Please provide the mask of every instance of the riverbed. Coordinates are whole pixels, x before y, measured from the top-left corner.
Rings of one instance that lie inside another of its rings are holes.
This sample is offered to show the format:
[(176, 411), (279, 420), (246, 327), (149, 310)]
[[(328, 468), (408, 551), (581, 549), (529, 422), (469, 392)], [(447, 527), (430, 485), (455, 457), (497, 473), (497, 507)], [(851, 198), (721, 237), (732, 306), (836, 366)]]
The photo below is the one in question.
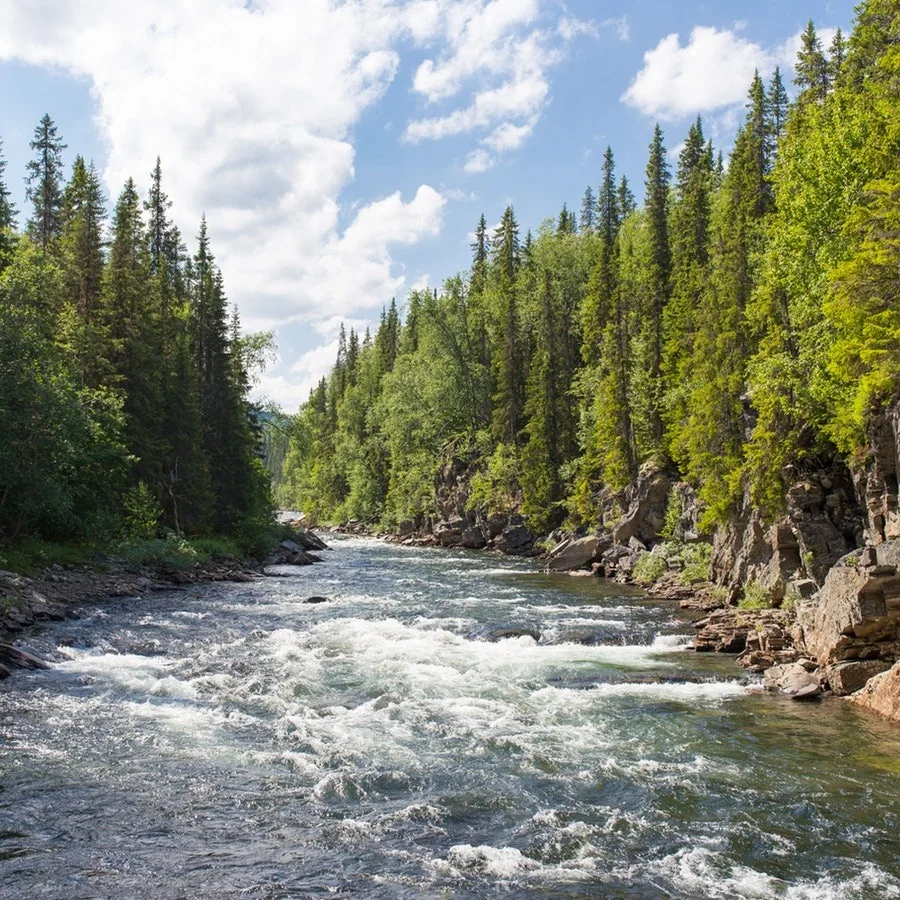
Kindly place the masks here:
[(900, 898), (900, 735), (894, 727), (841, 701), (803, 705), (764, 694), (728, 659), (687, 652), (691, 625), (674, 607), (600, 579), (540, 574), (532, 563), (488, 554), (404, 548), (370, 539), (337, 537), (324, 562), (249, 583), (203, 585), (90, 607), (82, 619), (53, 624), (20, 643), (54, 661), (51, 670), (20, 673), (0, 686), (0, 897), (7, 898), (456, 897)]

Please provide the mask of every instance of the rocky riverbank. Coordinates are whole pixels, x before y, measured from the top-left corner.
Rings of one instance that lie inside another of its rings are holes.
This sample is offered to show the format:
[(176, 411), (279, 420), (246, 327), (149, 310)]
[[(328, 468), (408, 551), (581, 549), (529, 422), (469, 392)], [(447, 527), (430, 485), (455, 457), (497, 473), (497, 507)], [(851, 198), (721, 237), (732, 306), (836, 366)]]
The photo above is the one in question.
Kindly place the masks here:
[(263, 559), (225, 559), (201, 562), (185, 567), (173, 567), (163, 561), (137, 566), (113, 557), (98, 558), (94, 564), (79, 566), (54, 566), (32, 577), (0, 570), (0, 680), (16, 669), (39, 667), (42, 662), (9, 643), (17, 634), (42, 622), (80, 617), (85, 606), (111, 599), (140, 596), (161, 591), (169, 591), (193, 584), (223, 581), (245, 582), (266, 576), (269, 567), (283, 564), (306, 565), (321, 561), (316, 553), (329, 548), (318, 536), (303, 527), (293, 527), (290, 539), (286, 538)]

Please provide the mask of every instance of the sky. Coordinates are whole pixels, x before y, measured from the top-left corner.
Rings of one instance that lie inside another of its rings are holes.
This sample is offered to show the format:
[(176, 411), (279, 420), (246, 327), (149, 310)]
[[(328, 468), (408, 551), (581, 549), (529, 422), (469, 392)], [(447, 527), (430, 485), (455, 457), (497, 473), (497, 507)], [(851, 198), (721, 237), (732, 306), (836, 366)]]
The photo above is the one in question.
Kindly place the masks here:
[(755, 68), (767, 78), (778, 65), (789, 85), (800, 32), (811, 17), (827, 45), (836, 27), (850, 32), (854, 0), (677, 0), (129, 0), (0, 0), (0, 139), (7, 162), (6, 181), (26, 219), (24, 175), (35, 123), (48, 112), (66, 143), (67, 168), (77, 153), (96, 162), (112, 205), (129, 176), (145, 194), (157, 155), (174, 217), (192, 249), (202, 213), (206, 213), (212, 246), (245, 330), (274, 329), (278, 355), (258, 381), (255, 394), (293, 412), (335, 360), (338, 326), (375, 329), (383, 306), (395, 298), (401, 308), (410, 290), (440, 283), (469, 264), (471, 235), (482, 212), (491, 226), (512, 203), (523, 235), (567, 205), (577, 210), (587, 185), (596, 190), (607, 145), (640, 200), (649, 141), (656, 121), (661, 124), (673, 163), (690, 123), (700, 114), (705, 132), (727, 156)]

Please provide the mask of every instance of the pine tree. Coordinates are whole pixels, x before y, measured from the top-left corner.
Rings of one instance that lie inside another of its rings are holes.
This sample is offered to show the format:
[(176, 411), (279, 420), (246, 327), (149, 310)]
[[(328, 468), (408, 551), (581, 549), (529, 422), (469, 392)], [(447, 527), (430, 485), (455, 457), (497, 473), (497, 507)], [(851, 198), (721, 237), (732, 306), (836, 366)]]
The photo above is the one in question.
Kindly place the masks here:
[(101, 300), (104, 263), (103, 223), (105, 218), (105, 204), (99, 179), (93, 165), (87, 167), (79, 155), (74, 162), (72, 176), (64, 191), (62, 210), (62, 230), (59, 242), (59, 255), (66, 282), (66, 304), (61, 313), (60, 326), (61, 338), (74, 353), (83, 382), (92, 387), (98, 387), (109, 374), (110, 356), (108, 316), (104, 314)]
[(584, 362), (589, 365), (595, 365), (599, 362), (604, 332), (612, 311), (615, 288), (615, 241), (620, 223), (620, 207), (615, 178), (615, 165), (612, 151), (609, 146), (605, 152), (602, 170), (603, 178), (598, 192), (595, 225), (595, 232), (599, 239), (598, 259), (592, 275), (583, 307), (582, 320), (582, 351)]
[(551, 270), (544, 268), (540, 278), (539, 314), (534, 336), (535, 344), (526, 391), (525, 413), (529, 421), (525, 428), (526, 442), (522, 452), (522, 470), (523, 512), (532, 527), (538, 531), (548, 530), (558, 524), (559, 518), (557, 505), (563, 496), (559, 473), (563, 450), (560, 417), (567, 406), (564, 396), (566, 385), (558, 364), (561, 354), (557, 347), (560, 331), (555, 312), (555, 302)]
[(766, 97), (766, 107), (769, 124), (769, 141), (773, 153), (777, 153), (777, 145), (784, 132), (789, 108), (788, 96), (781, 77), (780, 68), (776, 66)]
[(623, 221), (637, 209), (637, 204), (634, 195), (629, 186), (627, 178), (623, 175), (620, 181), (617, 193), (617, 204), (619, 212), (620, 220)]
[(646, 186), (645, 208), (650, 248), (648, 279), (649, 296), (643, 319), (643, 331), (646, 358), (644, 362), (648, 375), (648, 402), (649, 432), (652, 446), (647, 448), (648, 452), (658, 452), (662, 446), (663, 429), (662, 414), (662, 386), (663, 314), (670, 292), (671, 258), (668, 230), (668, 209), (670, 176), (661, 128), (656, 124), (646, 171)]
[(582, 201), (579, 225), (579, 231), (582, 233), (587, 233), (592, 231), (594, 227), (595, 207), (595, 200), (593, 192), (589, 185), (585, 190)]
[(829, 89), (829, 79), (828, 64), (819, 38), (812, 20), (810, 19), (801, 37), (801, 48), (798, 53), (795, 69), (796, 73), (794, 81), (800, 91), (799, 101), (809, 98), (819, 102), (824, 101)]
[(663, 369), (666, 380), (665, 416), (670, 453), (677, 459), (679, 455), (679, 436), (686, 417), (687, 402), (693, 377), (693, 346), (696, 329), (696, 312), (708, 278), (708, 256), (713, 166), (712, 148), (704, 139), (700, 117), (690, 128), (679, 158), (675, 190), (675, 200), (671, 215), (672, 277), (672, 294), (664, 313), (664, 333), (665, 341)]
[(495, 440), (512, 446), (518, 442), (519, 432), (522, 426), (524, 393), (522, 348), (520, 343), (518, 299), (516, 295), (516, 279), (520, 264), (520, 250), (517, 224), (512, 207), (507, 207), (492, 240), (491, 280), (494, 308), (494, 330), (492, 367), (494, 375), (495, 392), (492, 418)]
[(838, 27), (829, 48), (826, 71), (829, 84), (832, 87), (836, 85), (842, 73), (847, 53), (847, 43), (844, 38), (841, 29)]
[(13, 247), (17, 213), (15, 206), (11, 200), (11, 194), (7, 187), (5, 179), (6, 163), (2, 150), (2, 142), (0, 142), (0, 273), (7, 263)]
[(67, 146), (58, 135), (56, 126), (49, 115), (45, 114), (36, 127), (30, 146), (36, 157), (28, 163), (27, 198), (33, 205), (33, 214), (28, 224), (28, 233), (43, 251), (47, 252), (59, 236), (62, 224), (62, 152)]

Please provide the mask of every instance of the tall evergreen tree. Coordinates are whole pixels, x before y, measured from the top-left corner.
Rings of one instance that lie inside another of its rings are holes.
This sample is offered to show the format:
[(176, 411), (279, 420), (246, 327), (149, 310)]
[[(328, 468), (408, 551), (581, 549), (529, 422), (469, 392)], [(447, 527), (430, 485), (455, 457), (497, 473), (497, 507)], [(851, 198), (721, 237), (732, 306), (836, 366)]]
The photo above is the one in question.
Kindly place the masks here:
[(662, 446), (663, 429), (662, 412), (662, 384), (663, 316), (670, 292), (671, 258), (668, 229), (668, 210), (670, 175), (661, 127), (657, 124), (655, 128), (646, 170), (646, 183), (645, 208), (650, 250), (648, 277), (648, 301), (643, 317), (643, 335), (645, 347), (645, 364), (648, 375), (648, 414), (652, 447), (647, 449), (652, 452), (658, 452)]
[(67, 146), (58, 135), (56, 125), (46, 113), (36, 127), (30, 146), (36, 156), (28, 163), (27, 198), (33, 205), (33, 213), (28, 225), (28, 232), (44, 252), (48, 251), (59, 236), (62, 225), (62, 152)]
[(7, 164), (2, 152), (2, 142), (0, 142), (0, 273), (6, 265), (14, 243), (14, 235), (16, 224), (17, 211), (11, 199), (11, 195), (6, 183), (5, 174)]
[(696, 329), (696, 312), (708, 278), (708, 252), (712, 189), (713, 161), (712, 148), (704, 139), (700, 117), (690, 128), (679, 158), (671, 220), (672, 268), (672, 295), (664, 313), (664, 336), (665, 340), (663, 369), (666, 380), (666, 420), (670, 452), (677, 457), (678, 434), (686, 416), (686, 408), (693, 371), (693, 346)]
[(770, 144), (773, 152), (777, 152), (777, 143), (784, 133), (789, 107), (789, 102), (786, 90), (783, 83), (779, 67), (775, 68), (766, 97)]
[(516, 445), (523, 422), (524, 388), (523, 354), (520, 341), (518, 299), (516, 293), (516, 279), (520, 264), (520, 252), (518, 226), (511, 206), (506, 208), (492, 240), (491, 283), (493, 295), (495, 331), (492, 365), (494, 375), (495, 393), (493, 412), (493, 427), (496, 441)]
[(105, 203), (99, 178), (93, 165), (87, 166), (79, 155), (74, 162), (72, 176), (63, 193), (62, 230), (59, 242), (59, 255), (66, 282), (66, 305), (61, 315), (60, 329), (64, 340), (74, 352), (82, 379), (89, 386), (99, 386), (110, 373), (109, 319), (102, 308), (102, 290), (104, 263), (103, 225), (105, 217)]
[(795, 82), (800, 92), (798, 100), (812, 99), (819, 102), (824, 101), (829, 89), (829, 78), (828, 63), (815, 27), (811, 18), (801, 36), (801, 48), (798, 52), (795, 68)]
[(582, 201), (579, 223), (579, 231), (582, 233), (592, 232), (594, 226), (595, 210), (595, 199), (590, 184), (585, 190)]

